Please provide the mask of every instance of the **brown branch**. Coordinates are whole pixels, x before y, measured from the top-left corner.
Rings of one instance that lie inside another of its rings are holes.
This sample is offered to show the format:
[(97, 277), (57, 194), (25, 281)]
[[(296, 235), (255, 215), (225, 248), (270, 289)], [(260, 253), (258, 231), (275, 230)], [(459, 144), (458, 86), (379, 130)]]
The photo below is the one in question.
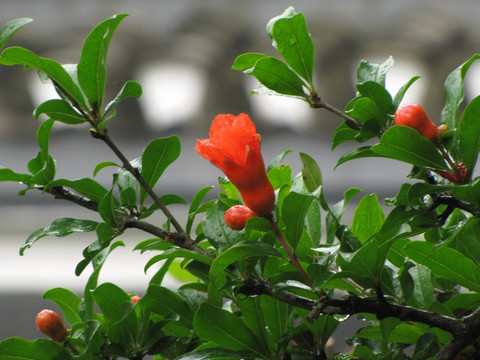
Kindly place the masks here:
[(341, 110), (323, 101), (317, 94), (313, 94), (310, 98), (310, 106), (313, 108), (321, 108), (325, 109), (346, 120), (353, 128), (357, 130), (361, 128), (361, 123), (356, 119), (350, 116)]

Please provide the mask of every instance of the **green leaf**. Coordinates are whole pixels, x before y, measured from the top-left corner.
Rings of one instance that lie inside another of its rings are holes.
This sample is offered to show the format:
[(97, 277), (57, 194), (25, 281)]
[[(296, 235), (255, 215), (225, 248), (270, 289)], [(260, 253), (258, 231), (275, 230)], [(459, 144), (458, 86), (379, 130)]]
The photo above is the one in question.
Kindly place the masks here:
[(93, 291), (93, 294), (96, 302), (99, 306), (106, 318), (112, 323), (119, 321), (127, 314), (130, 309), (126, 308), (124, 305), (125, 302), (131, 302), (130, 296), (126, 292), (116, 285), (108, 282), (100, 285)]
[(250, 53), (245, 53), (238, 56), (234, 61), (234, 63), (232, 67), (233, 70), (244, 70), (249, 69), (254, 67), (256, 62), (260, 59), (264, 57), (267, 57), (267, 55), (260, 53), (248, 52)]
[(261, 300), (262, 296), (253, 296), (251, 297), (245, 297), (237, 300), (241, 311), (243, 320), (247, 326), (264, 345), (268, 347), (269, 341), (268, 332), (270, 329), (267, 325), (265, 321), (265, 316), (262, 305)]
[(241, 360), (247, 358), (248, 354), (246, 353), (230, 351), (223, 348), (216, 347), (214, 348), (208, 348), (195, 350), (180, 356), (175, 360), (213, 360), (211, 359), (218, 360)]
[(54, 235), (58, 237), (64, 237), (74, 233), (80, 233), (94, 231), (98, 224), (97, 222), (89, 220), (82, 220), (70, 218), (62, 218), (53, 221), (49, 227), (39, 229), (32, 233), (28, 238), (25, 243), (20, 250), (20, 254), (23, 255), (25, 250), (30, 247), (38, 240), (43, 237), (50, 235)]
[(464, 91), (463, 84), (466, 74), (472, 63), (480, 58), (480, 54), (475, 54), (467, 61), (455, 69), (447, 78), (444, 85), (445, 95), (445, 105), (442, 111), (441, 118), (441, 123), (446, 125), (451, 129), (456, 129), (458, 125), (458, 114), (459, 108), (464, 98)]
[(60, 186), (67, 187), (95, 202), (100, 202), (108, 192), (108, 190), (102, 186), (102, 185), (90, 178), (83, 178), (78, 180), (58, 179), (50, 182), (45, 188), (45, 190), (55, 187)]
[(66, 320), (72, 328), (75, 324), (83, 322), (79, 314), (79, 309), (81, 301), (80, 297), (71, 291), (67, 289), (58, 287), (48, 290), (43, 294), (43, 298), (55, 302), (60, 308), (65, 317)]
[(197, 192), (193, 199), (189, 208), (187, 225), (186, 226), (186, 233), (189, 235), (196, 215), (202, 201), (208, 192), (213, 189), (213, 186), (207, 186), (209, 187), (204, 187), (204, 188)]
[(239, 317), (223, 309), (214, 306), (207, 303), (203, 303), (195, 314), (193, 325), (194, 330), (202, 340), (214, 342), (227, 349), (235, 351), (246, 350), (253, 354), (262, 358), (269, 358), (269, 352), (250, 329), (245, 324)]
[(480, 150), (480, 96), (477, 96), (468, 104), (463, 113), (458, 126), (458, 143), (460, 156), (469, 171), (473, 173), (477, 160), (478, 154)]
[(149, 285), (149, 286), (145, 295), (141, 300), (141, 306), (147, 309), (162, 316), (169, 316), (173, 314), (177, 314), (180, 317), (182, 324), (188, 328), (191, 328), (193, 320), (193, 313), (185, 299), (176, 293), (162, 286), (154, 285)]
[(96, 302), (102, 311), (105, 317), (110, 323), (108, 330), (109, 337), (114, 343), (118, 343), (125, 349), (130, 349), (134, 347), (136, 339), (137, 329), (137, 319), (130, 296), (126, 292), (116, 285), (107, 282), (100, 285), (93, 291), (93, 296)]
[(296, 13), (287, 9), (285, 13), (279, 18), (277, 18), (271, 26), (271, 36), (273, 36), (275, 46), (288, 65), (299, 75), (313, 88), (312, 78), (314, 58), (314, 45), (307, 27), (304, 15), (301, 13)]
[(114, 162), (109, 161), (107, 162), (102, 162), (96, 165), (95, 170), (94, 168), (93, 176), (95, 177), (98, 173), (98, 172), (104, 168), (112, 166), (120, 168), (120, 167), (121, 166)]
[(202, 220), (202, 227), (205, 235), (212, 246), (220, 252), (224, 251), (241, 240), (242, 237), (240, 232), (230, 229), (227, 225), (224, 220), (225, 211), (230, 207), (222, 201), (216, 201)]
[(411, 296), (408, 300), (407, 304), (414, 307), (425, 310), (429, 310), (432, 303), (435, 301), (433, 283), (432, 274), (430, 269), (424, 265), (420, 264), (416, 264), (416, 266), (410, 268), (407, 272), (411, 275), (414, 282), (414, 288)]
[(90, 104), (95, 112), (99, 114), (102, 104), (105, 90), (106, 74), (105, 64), (110, 42), (116, 28), (122, 19), (126, 17), (126, 14), (120, 14), (112, 17), (102, 22), (95, 27), (88, 36), (84, 43), (80, 60), (78, 64), (78, 81)]
[(391, 126), (384, 134), (380, 140), (380, 143), (371, 147), (371, 150), (380, 155), (415, 165), (438, 169), (448, 170), (448, 166), (440, 153), (432, 142), (421, 135), (417, 130), (404, 126)]
[(374, 152), (371, 150), (371, 146), (364, 146), (355, 149), (341, 156), (335, 165), (335, 168), (342, 164), (352, 160), (363, 158), (374, 157), (383, 157), (378, 154)]
[(0, 168), (0, 182), (8, 182), (29, 183), (32, 175), (26, 174), (17, 173), (10, 169), (6, 168)]
[(385, 88), (385, 81), (388, 70), (392, 67), (394, 62), (392, 57), (389, 57), (384, 63), (380, 64), (372, 64), (365, 60), (361, 61), (357, 70), (357, 78), (358, 83), (363, 83), (367, 81), (373, 81), (379, 84)]
[(29, 341), (21, 338), (13, 337), (0, 342), (0, 359), (5, 360), (65, 360), (72, 359), (72, 357), (66, 349), (62, 345), (46, 339), (38, 339), (34, 341)]
[(27, 24), (33, 21), (33, 19), (27, 18), (18, 18), (8, 22), (4, 25), (0, 31), (0, 52), (4, 47), (6, 42), (21, 28)]
[(364, 197), (359, 203), (356, 209), (353, 217), (351, 230), (358, 239), (364, 244), (371, 236), (379, 231), (385, 219), (385, 216), (375, 193)]
[(103, 220), (107, 223), (114, 228), (118, 227), (118, 221), (116, 212), (118, 207), (116, 206), (117, 202), (112, 193), (112, 190), (109, 190), (101, 200), (98, 205), (98, 211)]
[(267, 326), (267, 329), (269, 336), (273, 342), (278, 344), (288, 333), (289, 329), (288, 327), (290, 322), (289, 319), (290, 312), (289, 305), (283, 302), (269, 296), (261, 296), (260, 299), (261, 306), (264, 316), (264, 320)]
[[(173, 136), (166, 138), (161, 138), (154, 140), (144, 149), (141, 162), (141, 175), (152, 189), (168, 166), (176, 160), (180, 154), (181, 148), (178, 136)], [(141, 203), (143, 204), (148, 195), (142, 187), (141, 192)]]
[(365, 123), (372, 119), (374, 119), (379, 131), (381, 127), (385, 127), (387, 119), (384, 113), (373, 100), (367, 97), (358, 97), (349, 103), (345, 109), (345, 112), (349, 115), (365, 124), (363, 124), (362, 128), (366, 126)]
[(398, 90), (394, 98), (392, 105), (392, 110), (393, 110), (397, 109), (403, 99), (404, 96), (406, 92), (414, 82), (420, 78), (419, 76), (414, 76), (404, 85)]
[(126, 98), (131, 97), (139, 98), (142, 94), (142, 88), (140, 84), (134, 81), (128, 80), (123, 86), (116, 96), (105, 108), (104, 117), (106, 117), (114, 110), (118, 103)]
[(299, 153), (302, 164), (302, 176), (305, 186), (310, 193), (314, 192), (317, 189), (322, 185), (322, 176), (320, 168), (313, 158), (308, 155), (304, 153)]
[[(165, 259), (176, 258), (183, 258), (192, 260), (192, 259), (209, 265), (212, 263), (213, 259), (204, 255), (198, 253), (183, 249), (175, 248), (170, 249), (166, 250), (161, 254), (155, 256), (150, 259), (145, 266), (145, 272), (154, 264)], [(142, 253), (143, 252), (150, 249), (142, 249)]]
[(245, 71), (245, 74), (255, 76), (259, 81), (259, 82), (269, 89), (279, 94), (297, 97), (306, 100), (307, 96), (304, 91), (303, 86), (303, 82), (296, 73), (291, 70), (287, 65), (280, 60), (273, 57), (263, 57), (256, 62), (254, 67)]
[(88, 120), (83, 117), (83, 116), (72, 108), (72, 106), (65, 101), (60, 99), (53, 99), (45, 102), (35, 109), (34, 115), (38, 118), (41, 114), (45, 114), (54, 120), (62, 122), (68, 124), (72, 125), (76, 125), (84, 123)]
[(474, 262), (456, 250), (445, 246), (434, 249), (434, 245), (423, 241), (412, 241), (403, 248), (403, 252), (411, 259), (430, 268), (435, 276), (453, 281), (466, 288), (480, 293), (480, 284), (474, 276), (474, 272), (476, 268)]
[(237, 261), (251, 257), (270, 256), (281, 258), (282, 256), (275, 248), (268, 244), (263, 242), (243, 241), (232, 246), (227, 250), (222, 253), (215, 259), (211, 265), (209, 273), (210, 282), (208, 291), (209, 295), (209, 300), (213, 303), (218, 302), (220, 294), (217, 289), (217, 281), (226, 267)]
[(359, 93), (364, 97), (368, 98), (373, 101), (376, 105), (383, 113), (387, 113), (391, 108), (392, 104), (392, 100), (391, 96), (387, 90), (383, 86), (376, 82), (372, 81), (367, 81), (360, 84), (357, 84), (356, 87)]
[(49, 78), (59, 87), (60, 87), (70, 100), (78, 103), (83, 110), (88, 111), (88, 109), (83, 94), (68, 72), (58, 63), (54, 60), (40, 57), (29, 50), (19, 47), (11, 47), (4, 50), (0, 58), (0, 63), (6, 65), (23, 65), (27, 68), (35, 68), (44, 73)]
[(312, 196), (300, 194), (292, 192), (286, 196), (283, 203), (282, 212), (282, 217), (285, 223), (286, 228), (285, 231), (285, 235), (287, 240), (294, 249), (296, 249), (304, 228), (305, 221), (305, 217), (311, 204), (314, 199)]

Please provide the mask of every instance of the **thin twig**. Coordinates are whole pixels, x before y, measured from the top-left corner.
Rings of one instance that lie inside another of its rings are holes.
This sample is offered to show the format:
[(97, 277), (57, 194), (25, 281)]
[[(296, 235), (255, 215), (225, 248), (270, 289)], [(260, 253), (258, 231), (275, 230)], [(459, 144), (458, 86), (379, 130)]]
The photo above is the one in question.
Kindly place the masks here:
[(313, 281), (308, 275), (303, 268), (299, 262), (295, 254), (291, 250), (286, 241), (281, 231), (276, 223), (273, 219), (271, 214), (265, 217), (272, 227), (280, 243), (287, 254), (289, 258), (290, 263), (293, 264), (303, 278), (309, 286), (313, 288)]
[(312, 108), (323, 108), (348, 121), (352, 127), (356, 129), (360, 129), (361, 127), (361, 123), (356, 119), (346, 114), (346, 113), (339, 109), (325, 102), (316, 94), (315, 94), (311, 96), (310, 100), (310, 104)]

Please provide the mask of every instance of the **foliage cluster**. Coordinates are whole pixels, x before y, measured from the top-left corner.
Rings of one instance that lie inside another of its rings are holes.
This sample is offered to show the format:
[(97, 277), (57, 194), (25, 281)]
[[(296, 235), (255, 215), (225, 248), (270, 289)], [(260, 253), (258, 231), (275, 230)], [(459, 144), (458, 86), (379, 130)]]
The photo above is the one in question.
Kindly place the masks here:
[[(288, 151), (275, 157), (266, 168), (277, 197), (272, 215), (250, 218), (242, 231), (229, 229), (223, 218), (226, 210), (243, 202), (236, 188), (226, 177), (218, 179), (222, 192), (216, 200), (203, 201), (212, 187), (201, 188), (190, 202), (174, 194), (158, 194), (153, 190), (162, 175), (180, 155), (181, 148), (178, 136), (154, 139), (137, 159), (127, 159), (106, 131), (115, 117), (117, 104), (129, 97), (141, 97), (142, 87), (134, 81), (126, 82), (116, 97), (105, 105), (106, 57), (114, 31), (126, 15), (113, 16), (97, 25), (86, 39), (77, 65), (63, 65), (21, 47), (7, 47), (0, 56), (0, 65), (18, 65), (37, 70), (42, 79), (54, 84), (60, 98), (46, 101), (35, 109), (35, 117), (46, 114), (49, 119), (40, 123), (37, 134), (39, 153), (28, 162), (28, 174), (1, 167), (0, 180), (25, 184), (22, 194), (36, 190), (98, 212), (99, 221), (63, 217), (31, 234), (21, 249), (22, 253), (46, 235), (65, 236), (75, 233), (92, 232), (95, 239), (83, 252), (83, 258), (74, 269), (77, 276), (90, 266), (94, 267), (81, 297), (64, 288), (49, 289), (43, 296), (59, 306), (71, 330), (64, 344), (45, 339), (30, 341), (15, 337), (0, 342), (0, 359), (141, 359), (151, 354), (156, 359), (410, 359), (452, 359), (462, 351), (464, 358), (479, 358), (480, 297), (480, 178), (474, 176), (480, 144), (480, 97), (475, 98), (461, 111), (464, 98), (463, 81), (471, 64), (479, 58), (477, 54), (453, 71), (445, 80), (445, 103), (440, 122), (449, 128), (437, 142), (430, 141), (412, 128), (394, 125), (393, 117), (406, 91), (419, 77), (410, 78), (394, 96), (385, 89), (385, 78), (394, 61), (390, 58), (381, 64), (359, 63), (355, 96), (341, 112), (322, 100), (314, 83), (314, 46), (303, 15), (290, 8), (269, 22), (266, 29), (280, 58), (252, 52), (238, 56), (232, 67), (258, 79), (261, 85), (254, 93), (296, 97), (314, 108), (330, 110), (345, 119), (332, 136), (332, 148), (351, 140), (361, 145), (339, 158), (337, 165), (367, 157), (381, 157), (412, 164), (412, 170), (394, 198), (386, 199), (387, 215), (375, 194), (366, 194), (358, 201), (351, 224), (342, 223), (342, 215), (353, 198), (361, 193), (359, 188), (346, 189), (343, 200), (332, 205), (325, 201), (321, 170), (310, 155), (299, 153), (304, 168), (296, 175), (284, 161)], [(57, 161), (50, 155), (49, 141), (55, 121), (85, 128), (117, 155), (119, 162), (98, 163), (91, 178), (68, 179), (56, 178)], [(98, 283), (99, 274), (109, 254), (124, 243), (118, 239), (127, 228), (135, 228), (151, 237), (135, 246), (134, 250), (153, 254), (144, 269), (163, 261), (141, 299), (134, 303), (130, 295), (113, 283)], [(354, 314), (363, 322), (363, 327), (349, 338), (351, 354), (326, 354), (326, 344), (344, 318)], [(197, 280), (182, 285), (175, 293), (161, 284), (172, 263), (177, 259)], [(1, 47), (29, 19), (18, 19), (7, 24), (0, 34)], [(180, 224), (168, 209), (171, 204), (183, 204), (188, 214), (186, 224)], [(105, 187), (94, 179), (97, 172), (113, 168), (111, 186)], [(160, 210), (167, 221), (160, 226), (149, 222), (149, 217)], [(468, 170), (462, 184), (452, 181), (460, 166)]]

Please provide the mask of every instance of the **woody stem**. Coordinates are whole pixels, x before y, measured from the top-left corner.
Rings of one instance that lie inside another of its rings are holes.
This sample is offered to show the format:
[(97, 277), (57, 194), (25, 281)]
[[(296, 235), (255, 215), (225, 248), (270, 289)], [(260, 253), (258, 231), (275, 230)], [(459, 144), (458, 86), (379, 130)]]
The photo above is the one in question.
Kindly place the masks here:
[(295, 266), (295, 267), (300, 274), (309, 286), (313, 288), (313, 280), (310, 278), (301, 265), (298, 260), (295, 253), (291, 250), (286, 241), (280, 229), (277, 224), (273, 219), (273, 217), (270, 213), (269, 215), (265, 217), (268, 221), (272, 227), (280, 243), (288, 256), (290, 263)]

